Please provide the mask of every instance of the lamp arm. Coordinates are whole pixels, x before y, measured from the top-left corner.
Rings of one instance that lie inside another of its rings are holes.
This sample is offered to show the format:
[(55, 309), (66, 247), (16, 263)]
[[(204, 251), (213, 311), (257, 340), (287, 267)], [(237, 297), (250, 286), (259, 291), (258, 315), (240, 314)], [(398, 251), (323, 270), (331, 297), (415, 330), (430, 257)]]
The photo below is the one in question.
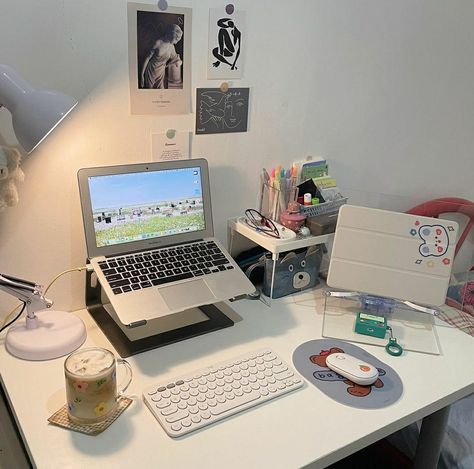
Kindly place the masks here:
[(43, 296), (40, 286), (35, 283), (2, 274), (0, 274), (0, 290), (4, 291), (9, 294), (18, 298), (18, 299), (26, 304), (27, 310), (26, 327), (30, 329), (38, 327), (38, 319), (35, 313), (40, 310), (50, 308), (53, 304), (53, 302)]

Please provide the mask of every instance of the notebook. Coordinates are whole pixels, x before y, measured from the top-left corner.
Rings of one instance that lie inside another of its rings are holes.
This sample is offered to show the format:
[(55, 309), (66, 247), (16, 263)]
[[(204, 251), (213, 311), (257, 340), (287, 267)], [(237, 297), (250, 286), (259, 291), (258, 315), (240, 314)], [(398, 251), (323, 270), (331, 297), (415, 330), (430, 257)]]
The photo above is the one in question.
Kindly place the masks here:
[(157, 162), (81, 169), (78, 173), (78, 178), (88, 258), (102, 287), (121, 322), (130, 325), (202, 305), (214, 303), (253, 292), (255, 288), (218, 240), (214, 237), (208, 167), (206, 159), (191, 159), (168, 162)]
[(427, 305), (437, 306), (445, 302), (455, 250), (458, 227), (457, 222), (350, 205), (346, 205), (340, 208), (328, 274), (327, 284), (332, 287), (381, 296)]

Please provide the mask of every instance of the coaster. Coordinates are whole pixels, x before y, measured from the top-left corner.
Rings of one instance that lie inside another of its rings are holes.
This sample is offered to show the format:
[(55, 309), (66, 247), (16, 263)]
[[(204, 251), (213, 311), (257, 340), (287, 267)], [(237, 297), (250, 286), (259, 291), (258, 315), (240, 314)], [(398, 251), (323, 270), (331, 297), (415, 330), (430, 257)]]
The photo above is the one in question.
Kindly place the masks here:
[[(345, 405), (365, 409), (373, 409), (382, 408), (392, 404), (398, 400), (403, 392), (403, 384), (398, 374), (388, 365), (359, 347), (344, 341), (323, 339), (305, 342), (295, 349), (293, 356), (293, 363), (298, 372), (325, 394), (331, 398)], [(379, 372), (379, 377), (374, 384), (367, 386), (358, 385), (329, 369), (326, 365), (326, 358), (330, 353), (345, 352), (375, 366)]]
[(78, 424), (71, 421), (67, 413), (67, 403), (63, 406), (50, 417), (48, 419), (49, 422), (55, 425), (71, 430), (90, 435), (98, 435), (109, 427), (133, 401), (132, 399), (125, 397), (121, 397), (118, 402), (117, 408), (115, 410), (106, 420), (93, 424)]

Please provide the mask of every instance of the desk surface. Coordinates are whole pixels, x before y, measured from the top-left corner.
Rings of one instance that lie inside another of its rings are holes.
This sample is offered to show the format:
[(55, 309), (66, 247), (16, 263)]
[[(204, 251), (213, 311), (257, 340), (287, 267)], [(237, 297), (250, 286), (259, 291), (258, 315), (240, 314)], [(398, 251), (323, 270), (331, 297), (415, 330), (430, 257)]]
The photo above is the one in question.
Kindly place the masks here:
[[(271, 347), (290, 364), (293, 350), (302, 343), (322, 336), (323, 305), (319, 293), (315, 291), (275, 300), (270, 308), (258, 301), (241, 300), (231, 305), (243, 320), (232, 327), (154, 350), (129, 358), (135, 376), (128, 391), (136, 397), (131, 407), (105, 432), (94, 437), (68, 431), (47, 423), (47, 418), (65, 403), (63, 358), (44, 362), (29, 362), (16, 359), (7, 353), (0, 338), (0, 368), (2, 380), (33, 461), (38, 468), (74, 467), (103, 468), (137, 467), (250, 468), (295, 468), (314, 463), (311, 467), (324, 467), (449, 404), (474, 391), (474, 369), (472, 365), (474, 339), (451, 326), (441, 325), (438, 330), (442, 352), (440, 356), (409, 352), (400, 357), (391, 357), (380, 347), (366, 345), (365, 349), (394, 368), (402, 378), (405, 390), (399, 401), (386, 408), (374, 410), (355, 409), (335, 402), (307, 382), (302, 389), (227, 419), (177, 440), (168, 437), (141, 400), (141, 392), (147, 386), (265, 346)], [(97, 345), (113, 348), (85, 310), (76, 314), (85, 320), (88, 333), (86, 345)]]

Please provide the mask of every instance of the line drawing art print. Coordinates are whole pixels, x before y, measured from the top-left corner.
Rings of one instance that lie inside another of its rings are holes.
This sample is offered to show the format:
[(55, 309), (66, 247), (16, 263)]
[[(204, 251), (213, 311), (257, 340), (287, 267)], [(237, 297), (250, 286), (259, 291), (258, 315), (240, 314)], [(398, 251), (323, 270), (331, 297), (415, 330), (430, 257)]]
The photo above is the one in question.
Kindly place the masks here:
[(210, 9), (209, 35), (208, 74), (208, 79), (237, 79), (243, 77), (243, 63), (246, 33), (245, 14), (241, 11), (236, 11), (231, 15), (227, 15), (221, 7), (214, 9)]
[(231, 88), (224, 92), (217, 88), (198, 88), (196, 98), (196, 134), (247, 132), (249, 99), (249, 88)]

